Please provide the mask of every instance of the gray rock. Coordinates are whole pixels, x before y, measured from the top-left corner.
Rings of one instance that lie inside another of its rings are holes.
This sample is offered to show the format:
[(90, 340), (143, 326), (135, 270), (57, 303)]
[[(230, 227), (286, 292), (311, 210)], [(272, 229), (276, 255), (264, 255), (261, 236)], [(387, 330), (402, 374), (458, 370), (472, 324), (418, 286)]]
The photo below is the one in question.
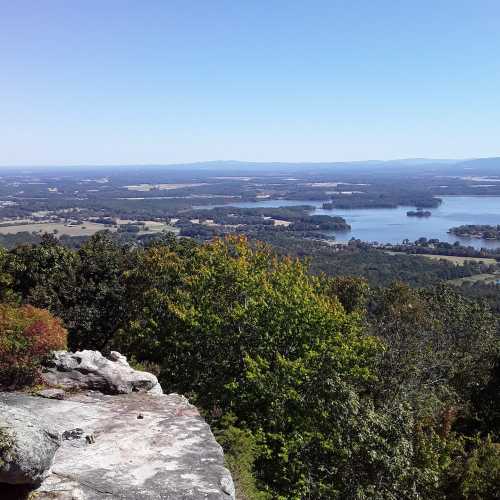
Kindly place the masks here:
[(64, 391), (60, 389), (45, 389), (37, 392), (36, 395), (42, 397), (50, 399), (56, 399), (60, 400), (64, 399), (65, 395), (65, 391)]
[(21, 408), (15, 407), (0, 403), (0, 483), (15, 484), (38, 484), (47, 476), (55, 453), (60, 444), (59, 433), (42, 419)]
[(120, 353), (116, 351), (111, 351), (108, 357), (109, 360), (116, 362), (118, 362), (126, 366), (129, 366), (127, 360), (126, 356), (125, 356)]
[(113, 351), (107, 359), (98, 351), (83, 350), (74, 353), (63, 351), (54, 352), (52, 359), (44, 366), (42, 377), (46, 384), (67, 389), (91, 389), (107, 394), (125, 394), (133, 392), (150, 392), (154, 394), (162, 394), (162, 389), (156, 377), (150, 373), (135, 370), (129, 366), (126, 357)]
[[(176, 394), (156, 396), (140, 393), (113, 396), (94, 393), (69, 395), (62, 401), (33, 397), (24, 394), (0, 393), (0, 401), (50, 420), (60, 432), (71, 431), (67, 436), (75, 435), (77, 439), (64, 439), (56, 454), (50, 474), (35, 490), (37, 500), (53, 499), (108, 500), (112, 498), (128, 500), (234, 500), (234, 486), (230, 473), (224, 466), (223, 453), (205, 421), (200, 417), (196, 408), (183, 397)], [(81, 436), (95, 436), (93, 444), (82, 443)], [(142, 414), (144, 418), (138, 419), (137, 414)]]
[(234, 483), (231, 476), (229, 474), (227, 475), (222, 477), (220, 481), (221, 488), (223, 492), (227, 494), (230, 498), (235, 498), (235, 488)]
[(163, 391), (161, 385), (158, 383), (146, 392), (149, 394), (154, 395), (162, 395), (163, 393)]

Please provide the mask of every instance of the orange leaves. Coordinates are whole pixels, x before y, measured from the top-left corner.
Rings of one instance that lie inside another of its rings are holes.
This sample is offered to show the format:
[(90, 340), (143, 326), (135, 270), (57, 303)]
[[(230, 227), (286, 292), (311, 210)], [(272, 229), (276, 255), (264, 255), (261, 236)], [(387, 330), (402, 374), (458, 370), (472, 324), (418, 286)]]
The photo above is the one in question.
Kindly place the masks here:
[(29, 306), (17, 307), (5, 304), (0, 304), (0, 383), (11, 385), (19, 379), (20, 372), (23, 379), (32, 379), (41, 360), (52, 351), (66, 348), (67, 333), (59, 319), (53, 317), (48, 311)]

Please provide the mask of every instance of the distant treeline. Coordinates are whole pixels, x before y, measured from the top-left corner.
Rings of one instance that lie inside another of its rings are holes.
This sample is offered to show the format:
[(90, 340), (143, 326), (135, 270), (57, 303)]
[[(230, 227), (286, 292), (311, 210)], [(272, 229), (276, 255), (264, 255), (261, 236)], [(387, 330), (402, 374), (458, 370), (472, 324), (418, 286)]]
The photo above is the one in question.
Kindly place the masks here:
[(413, 242), (405, 239), (400, 245), (394, 244), (382, 246), (388, 249), (398, 252), (403, 252), (413, 254), (428, 254), (463, 257), (492, 258), (500, 260), (500, 247), (491, 249), (484, 248), (478, 249), (474, 247), (461, 245), (458, 241), (452, 244), (447, 242), (442, 242), (438, 239), (429, 239), (422, 237)]
[(456, 227), (450, 228), (449, 232), (458, 236), (463, 237), (471, 237), (476, 238), (496, 240), (500, 240), (500, 225), (464, 225)]

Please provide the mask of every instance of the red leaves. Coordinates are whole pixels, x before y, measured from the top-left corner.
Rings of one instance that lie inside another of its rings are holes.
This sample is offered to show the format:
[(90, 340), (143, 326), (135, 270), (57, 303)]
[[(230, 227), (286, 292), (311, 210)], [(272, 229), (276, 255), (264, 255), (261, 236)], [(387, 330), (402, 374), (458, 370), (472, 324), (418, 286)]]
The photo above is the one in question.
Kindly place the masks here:
[(52, 351), (66, 348), (67, 333), (59, 319), (53, 317), (48, 311), (29, 306), (16, 307), (11, 305), (0, 304), (0, 383), (11, 385), (19, 379), (29, 379), (35, 376), (40, 361)]

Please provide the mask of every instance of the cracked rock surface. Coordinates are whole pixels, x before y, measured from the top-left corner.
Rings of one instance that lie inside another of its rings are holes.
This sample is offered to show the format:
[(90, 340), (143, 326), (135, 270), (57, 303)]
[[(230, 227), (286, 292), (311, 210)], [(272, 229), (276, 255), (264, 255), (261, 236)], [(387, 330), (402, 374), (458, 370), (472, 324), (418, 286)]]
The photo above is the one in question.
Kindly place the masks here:
[(194, 499), (221, 500), (234, 500), (234, 486), (229, 472), (224, 466), (222, 449), (217, 443), (209, 427), (185, 398), (176, 394), (158, 395), (137, 392), (110, 396), (94, 392), (67, 395), (63, 401), (15, 393), (0, 393), (0, 402), (13, 408), (28, 412), (32, 416), (49, 422), (62, 438), (60, 446), (55, 453), (52, 468), (35, 491), (37, 500), (51, 499), (70, 500), (133, 499), (182, 500)]

